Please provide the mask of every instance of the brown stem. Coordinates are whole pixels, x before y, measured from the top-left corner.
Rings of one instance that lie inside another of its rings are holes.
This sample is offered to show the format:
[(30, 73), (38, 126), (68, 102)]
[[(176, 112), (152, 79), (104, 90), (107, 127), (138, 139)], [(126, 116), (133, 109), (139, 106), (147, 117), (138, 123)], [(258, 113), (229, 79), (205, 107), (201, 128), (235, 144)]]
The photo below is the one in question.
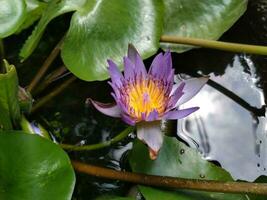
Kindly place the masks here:
[(32, 92), (32, 95), (36, 95), (40, 93), (45, 89), (53, 82), (58, 79), (64, 76), (64, 75), (68, 75), (66, 67), (64, 65), (51, 72), (45, 80), (41, 82), (40, 83), (36, 89)]
[(75, 76), (73, 76), (71, 77), (58, 87), (47, 95), (42, 98), (35, 104), (34, 105), (31, 111), (32, 113), (36, 111), (38, 109), (43, 105), (45, 104), (54, 97), (56, 96), (69, 86), (71, 83), (77, 79)]
[(139, 184), (153, 186), (173, 188), (180, 189), (190, 189), (195, 190), (208, 191), (228, 193), (241, 193), (254, 194), (267, 195), (267, 183), (258, 183), (236, 182), (225, 182), (205, 180), (189, 179), (160, 176), (149, 175), (138, 173), (124, 172), (91, 165), (82, 163), (77, 161), (72, 161), (72, 164), (75, 170), (79, 172), (85, 173), (89, 175), (98, 177), (111, 179), (124, 181)]
[(34, 89), (37, 84), (41, 79), (48, 69), (59, 53), (65, 37), (63, 36), (62, 38), (55, 47), (45, 61), (39, 70), (34, 78), (29, 85), (27, 89), (30, 93)]

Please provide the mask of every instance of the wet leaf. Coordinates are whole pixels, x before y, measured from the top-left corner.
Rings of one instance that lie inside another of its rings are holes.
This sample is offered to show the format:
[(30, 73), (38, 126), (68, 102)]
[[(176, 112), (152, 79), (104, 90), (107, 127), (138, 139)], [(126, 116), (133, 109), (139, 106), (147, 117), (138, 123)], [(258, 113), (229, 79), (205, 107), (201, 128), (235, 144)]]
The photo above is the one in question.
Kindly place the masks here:
[(128, 44), (131, 43), (138, 49), (143, 58), (146, 58), (154, 54), (158, 48), (158, 42), (161, 34), (162, 24), (162, 4), (160, 0), (106, 0), (102, 1), (97, 1), (93, 8), (90, 6), (86, 6), (86, 9), (77, 12), (73, 15), (68, 33), (62, 49), (62, 57), (65, 64), (69, 70), (81, 79), (89, 81), (105, 79), (109, 77), (107, 70), (107, 59), (111, 59), (120, 65), (122, 61), (122, 57), (126, 55)]
[(42, 36), (45, 29), (49, 22), (58, 16), (65, 13), (69, 12), (74, 11), (83, 6), (84, 0), (56, 0), (49, 2), (42, 14), (42, 16), (40, 20), (31, 35), (27, 40), (23, 46), (20, 52), (20, 55), (24, 61), (33, 51), (36, 47)]
[(17, 122), (20, 118), (20, 111), (18, 99), (18, 81), (15, 66), (11, 65), (8, 64), (5, 60), (4, 63), (5, 73), (0, 74), (0, 131), (1, 129), (5, 130), (9, 130), (13, 129), (13, 124), (16, 124)]
[(26, 134), (22, 132), (8, 131), (10, 132), (0, 132), (0, 199), (19, 200), (45, 200), (49, 199), (64, 200), (70, 200), (73, 190), (75, 182), (75, 176), (67, 154), (62, 149), (52, 142), (39, 136), (30, 134)]
[[(164, 143), (162, 149), (161, 149), (157, 159), (154, 161), (149, 158), (147, 147), (142, 143), (138, 141), (135, 142), (133, 149), (130, 154), (130, 164), (134, 172), (144, 173), (148, 174), (166, 176), (185, 178), (209, 180), (233, 181), (229, 173), (223, 169), (203, 159), (199, 153), (194, 149), (188, 147), (184, 144), (180, 142), (175, 138), (166, 137), (165, 135)], [(200, 192), (180, 190), (172, 191), (166, 191), (143, 186), (140, 186), (140, 190), (147, 200), (176, 199), (186, 200), (188, 199), (192, 200), (205, 199), (209, 199), (246, 200), (249, 198), (245, 195), (233, 194), (228, 194), (208, 192)]]
[[(164, 0), (165, 11), (164, 26), (163, 35), (174, 35), (182, 37), (191, 37), (207, 39), (212, 39), (216, 40), (235, 23), (240, 16), (245, 12), (247, 4), (247, 0), (212, 0), (214, 1), (206, 0)], [(191, 49), (184, 46), (172, 44), (165, 43), (161, 43), (161, 47), (165, 49), (170, 49), (177, 52), (182, 52)]]
[(25, 18), (26, 10), (26, 5), (24, 1), (25, 0), (0, 0), (0, 38), (4, 38), (14, 33), (23, 22)]
[(24, 29), (28, 28), (30, 26), (37, 20), (41, 17), (43, 11), (46, 6), (46, 4), (37, 0), (26, 0), (26, 16), (23, 22), (16, 32), (17, 33), (18, 33)]

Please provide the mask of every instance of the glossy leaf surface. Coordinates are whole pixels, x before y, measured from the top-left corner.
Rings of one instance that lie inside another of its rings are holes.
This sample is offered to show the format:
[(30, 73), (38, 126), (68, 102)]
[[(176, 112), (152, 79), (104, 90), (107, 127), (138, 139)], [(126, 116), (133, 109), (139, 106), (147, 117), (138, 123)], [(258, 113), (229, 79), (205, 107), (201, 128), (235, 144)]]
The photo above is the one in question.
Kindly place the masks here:
[(25, 0), (0, 0), (0, 38), (3, 38), (8, 36), (14, 33), (23, 22), (25, 18), (26, 12), (26, 5), (24, 1)]
[(12, 126), (17, 123), (20, 117), (20, 111), (18, 99), (18, 80), (16, 71), (15, 66), (11, 65), (9, 65), (7, 61), (4, 61), (4, 73), (0, 73), (0, 129), (6, 130), (10, 130), (14, 127)]
[[(164, 24), (163, 35), (170, 35), (182, 37), (189, 37), (207, 39), (212, 39), (216, 40), (235, 23), (244, 12), (245, 12), (247, 4), (247, 0), (211, 0), (213, 1), (207, 0), (164, 0), (165, 11)], [(161, 43), (161, 47), (165, 49), (170, 49), (177, 52), (183, 52), (192, 48), (174, 44)]]
[(75, 182), (75, 176), (69, 159), (66, 153), (57, 145), (52, 142), (37, 135), (28, 134), (21, 132), (9, 131), (11, 132), (0, 132), (0, 199), (17, 200), (46, 200), (50, 199), (63, 200), (71, 199), (72, 194)]
[[(135, 142), (133, 149), (130, 155), (130, 163), (132, 168), (134, 172), (137, 172), (155, 175), (177, 177), (184, 178), (197, 179), (210, 180), (229, 181), (233, 181), (229, 173), (228, 173), (223, 169), (203, 159), (199, 153), (194, 149), (188, 147), (184, 144), (180, 142), (175, 138), (165, 137), (163, 146), (161, 149), (157, 159), (154, 161), (149, 158), (147, 147), (143, 143), (139, 142)], [(245, 195), (205, 192), (187, 191), (183, 190), (175, 191), (166, 191), (143, 186), (140, 186), (140, 190), (147, 200), (175, 199), (188, 200), (208, 199), (233, 200), (245, 200), (249, 198)]]
[(89, 2), (85, 9), (75, 12), (72, 18), (70, 27), (63, 46), (62, 53), (63, 61), (70, 71), (80, 78), (88, 81), (99, 80), (103, 80), (109, 77), (107, 70), (107, 59), (111, 59), (118, 64), (121, 65), (123, 56), (125, 56), (127, 52), (128, 44), (131, 43), (136, 47), (144, 59), (152, 55), (157, 51), (159, 44), (158, 42), (161, 34), (162, 26), (162, 2), (158, 0), (104, 0), (102, 1), (96, 1), (95, 5)]

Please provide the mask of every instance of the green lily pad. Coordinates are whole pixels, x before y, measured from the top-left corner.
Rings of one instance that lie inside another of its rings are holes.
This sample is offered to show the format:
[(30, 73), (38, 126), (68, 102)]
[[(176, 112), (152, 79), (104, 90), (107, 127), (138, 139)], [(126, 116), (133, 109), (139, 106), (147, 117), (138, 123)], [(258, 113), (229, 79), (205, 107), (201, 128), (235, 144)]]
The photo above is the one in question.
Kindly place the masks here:
[(157, 51), (162, 28), (162, 2), (158, 0), (105, 0), (103, 1), (97, 1), (93, 8), (87, 5), (88, 9), (78, 11), (72, 16), (71, 24), (62, 49), (62, 57), (65, 64), (71, 72), (81, 79), (89, 81), (98, 80), (103, 80), (109, 77), (107, 70), (107, 59), (111, 59), (121, 66), (122, 62), (122, 57), (126, 55), (128, 44), (131, 43), (136, 47), (144, 59), (152, 55)]
[(20, 118), (20, 110), (18, 98), (18, 80), (16, 71), (15, 66), (11, 65), (9, 65), (7, 61), (4, 60), (4, 63), (5, 73), (0, 74), (0, 131), (1, 129), (5, 130), (9, 130), (13, 129), (13, 124), (17, 124), (17, 123)]
[[(157, 159), (154, 161), (149, 158), (147, 147), (139, 141), (135, 142), (132, 150), (130, 154), (130, 164), (133, 171), (136, 172), (154, 175), (177, 177), (195, 179), (229, 181), (233, 181), (233, 180), (229, 173), (223, 169), (203, 159), (199, 153), (194, 149), (188, 147), (184, 144), (180, 142), (175, 138), (165, 136), (164, 142)], [(176, 199), (186, 200), (188, 199), (192, 200), (207, 199), (246, 200), (248, 199), (247, 195), (229, 194), (209, 192), (205, 192), (184, 190), (166, 191), (149, 187), (139, 186), (140, 190), (147, 200)]]
[(67, 154), (57, 145), (50, 141), (39, 136), (20, 132), (11, 131), (9, 132), (0, 132), (0, 199), (13, 200), (46, 200), (50, 199), (61, 200), (70, 200), (74, 188), (75, 180), (74, 172)]
[(28, 28), (30, 26), (37, 20), (41, 17), (42, 13), (46, 6), (46, 3), (38, 1), (39, 0), (26, 0), (26, 16), (23, 22), (16, 32), (17, 33), (21, 32), (24, 29)]
[(8, 36), (14, 33), (23, 22), (25, 18), (26, 9), (26, 5), (24, 1), (25, 0), (0, 0), (0, 38), (3, 38)]
[[(216, 40), (235, 23), (240, 16), (245, 12), (247, 5), (248, 0), (227, 0), (229, 1), (221, 0), (189, 0), (164, 0), (165, 11), (164, 24), (163, 35), (170, 35), (182, 37), (190, 37), (206, 39), (211, 39)], [(171, 49), (172, 51), (181, 52), (191, 49), (193, 47), (186, 47), (181, 45), (165, 43), (161, 43), (161, 47), (164, 49)]]
[(27, 40), (23, 46), (20, 52), (20, 57), (24, 60), (29, 57), (32, 52), (33, 52), (41, 38), (45, 29), (49, 22), (58, 16), (68, 12), (74, 11), (82, 7), (84, 0), (54, 0), (49, 2), (45, 9), (43, 10), (41, 19), (40, 20), (31, 35)]

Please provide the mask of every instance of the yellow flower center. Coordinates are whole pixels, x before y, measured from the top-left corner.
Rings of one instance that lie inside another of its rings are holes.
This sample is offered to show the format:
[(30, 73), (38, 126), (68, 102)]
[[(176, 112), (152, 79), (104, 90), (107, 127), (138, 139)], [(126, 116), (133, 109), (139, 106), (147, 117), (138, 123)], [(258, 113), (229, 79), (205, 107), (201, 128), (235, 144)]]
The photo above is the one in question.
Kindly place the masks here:
[(156, 81), (154, 81), (150, 79), (146, 80), (142, 80), (136, 83), (129, 86), (128, 99), (128, 110), (131, 116), (138, 119), (138, 120), (142, 120), (142, 114), (146, 116), (148, 116), (150, 112), (154, 111), (155, 110), (157, 111), (159, 116), (161, 116), (164, 112), (166, 108), (167, 97), (166, 97), (163, 85)]

